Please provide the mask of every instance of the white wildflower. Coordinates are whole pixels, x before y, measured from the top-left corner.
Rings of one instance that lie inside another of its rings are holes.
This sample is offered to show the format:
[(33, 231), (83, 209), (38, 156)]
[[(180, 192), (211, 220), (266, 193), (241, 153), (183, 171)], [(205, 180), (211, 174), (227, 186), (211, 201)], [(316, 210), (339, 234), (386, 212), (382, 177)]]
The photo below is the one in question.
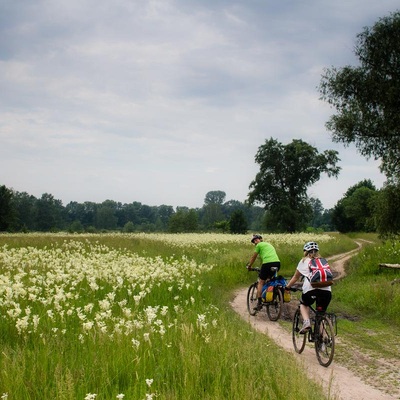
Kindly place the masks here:
[(154, 380), (152, 379), (146, 379), (146, 383), (148, 387), (152, 387), (151, 386)]

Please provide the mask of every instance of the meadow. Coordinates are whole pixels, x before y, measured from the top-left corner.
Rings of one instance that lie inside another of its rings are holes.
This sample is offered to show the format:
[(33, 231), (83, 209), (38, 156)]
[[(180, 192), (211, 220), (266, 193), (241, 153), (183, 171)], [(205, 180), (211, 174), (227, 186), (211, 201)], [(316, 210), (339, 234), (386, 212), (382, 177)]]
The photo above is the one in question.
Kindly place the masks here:
[[(30, 234), (0, 234), (0, 399), (66, 399), (70, 400), (113, 399), (243, 399), (249, 397), (275, 399), (324, 399), (321, 387), (307, 380), (294, 355), (281, 350), (268, 337), (253, 330), (231, 310), (229, 303), (235, 289), (247, 286), (255, 277), (244, 268), (253, 251), (248, 235), (202, 234)], [(290, 235), (266, 235), (267, 240), (276, 246), (282, 262), (282, 273), (286, 278), (292, 275), (301, 254), (302, 245), (309, 240), (317, 240), (325, 257), (344, 252), (356, 247), (350, 237), (339, 235), (294, 234)], [(353, 290), (360, 280), (351, 281), (351, 268), (349, 279), (338, 287), (338, 300), (332, 306), (350, 313), (370, 313), (371, 293), (366, 293), (356, 305), (345, 293)], [(396, 274), (392, 271), (368, 270), (367, 263), (373, 264), (374, 252), (365, 252), (352, 268), (360, 269), (357, 262), (362, 265), (365, 281), (380, 279), (375, 286), (386, 288), (387, 274)], [(383, 320), (389, 324), (397, 320), (399, 309), (397, 288), (389, 288), (394, 306), (387, 309), (386, 297), (382, 299)], [(398, 247), (385, 248), (386, 263), (397, 257)], [(378, 243), (370, 248), (382, 248), (384, 244)]]

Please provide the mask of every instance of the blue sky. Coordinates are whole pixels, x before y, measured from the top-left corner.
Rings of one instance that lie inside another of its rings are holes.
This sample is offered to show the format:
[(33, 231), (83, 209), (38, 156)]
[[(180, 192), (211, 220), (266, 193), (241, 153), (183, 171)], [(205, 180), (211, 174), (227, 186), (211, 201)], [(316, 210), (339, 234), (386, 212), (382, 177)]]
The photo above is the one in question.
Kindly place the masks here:
[(332, 142), (325, 123), (334, 110), (320, 100), (317, 88), (324, 68), (358, 64), (353, 52), (357, 33), (399, 8), (398, 0), (380, 2), (353, 0), (342, 2), (319, 0), (294, 1), (256, 0), (231, 1), (157, 0), (113, 0), (26, 1), (2, 0), (0, 4), (0, 184), (38, 197), (48, 192), (65, 204), (71, 201), (103, 201), (109, 199), (125, 203), (138, 201), (144, 204), (201, 207), (208, 190), (226, 191), (226, 200), (245, 200), (258, 169), (254, 157), (259, 146), (272, 137), (286, 145), (294, 139), (302, 139), (322, 151), (332, 149), (339, 151), (341, 173), (337, 179), (324, 177), (308, 191), (311, 196), (318, 197), (326, 208), (332, 208), (349, 187), (368, 177), (380, 189), (385, 179), (379, 172), (379, 161), (367, 160), (359, 155), (353, 145), (348, 148)]

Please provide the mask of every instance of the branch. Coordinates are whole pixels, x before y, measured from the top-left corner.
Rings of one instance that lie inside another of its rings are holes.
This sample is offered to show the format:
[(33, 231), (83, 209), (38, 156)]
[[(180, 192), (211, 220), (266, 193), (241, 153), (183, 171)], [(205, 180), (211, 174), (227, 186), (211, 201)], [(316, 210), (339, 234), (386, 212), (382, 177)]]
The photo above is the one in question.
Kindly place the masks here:
[(400, 264), (389, 264), (381, 263), (383, 264), (379, 264), (379, 267), (384, 268), (382, 267), (386, 268), (389, 268), (400, 269)]

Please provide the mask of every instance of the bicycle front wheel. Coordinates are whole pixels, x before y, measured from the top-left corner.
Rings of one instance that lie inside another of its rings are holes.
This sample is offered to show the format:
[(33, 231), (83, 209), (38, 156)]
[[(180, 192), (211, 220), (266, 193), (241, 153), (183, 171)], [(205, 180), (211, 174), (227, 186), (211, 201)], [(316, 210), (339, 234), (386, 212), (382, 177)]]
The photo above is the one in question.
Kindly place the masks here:
[(247, 295), (247, 307), (248, 311), (251, 316), (254, 316), (257, 312), (255, 308), (256, 307), (258, 302), (257, 295), (257, 283), (254, 283), (249, 287)]
[(293, 319), (292, 330), (292, 339), (295, 351), (300, 354), (301, 353), (302, 353), (305, 347), (307, 334), (301, 334), (299, 333), (302, 327), (303, 323), (303, 319), (300, 310), (300, 308), (297, 308)]
[(317, 329), (317, 333), (315, 339), (315, 348), (316, 354), (318, 361), (322, 366), (327, 367), (330, 365), (333, 359), (335, 346), (335, 336), (333, 327), (331, 322), (326, 316), (322, 316), (317, 319), (316, 324), (318, 324)]
[(267, 312), (268, 318), (272, 321), (277, 321), (280, 317), (282, 312), (283, 304), (283, 295), (281, 289), (275, 286), (274, 291), (273, 298), (272, 302), (268, 302), (267, 305)]

